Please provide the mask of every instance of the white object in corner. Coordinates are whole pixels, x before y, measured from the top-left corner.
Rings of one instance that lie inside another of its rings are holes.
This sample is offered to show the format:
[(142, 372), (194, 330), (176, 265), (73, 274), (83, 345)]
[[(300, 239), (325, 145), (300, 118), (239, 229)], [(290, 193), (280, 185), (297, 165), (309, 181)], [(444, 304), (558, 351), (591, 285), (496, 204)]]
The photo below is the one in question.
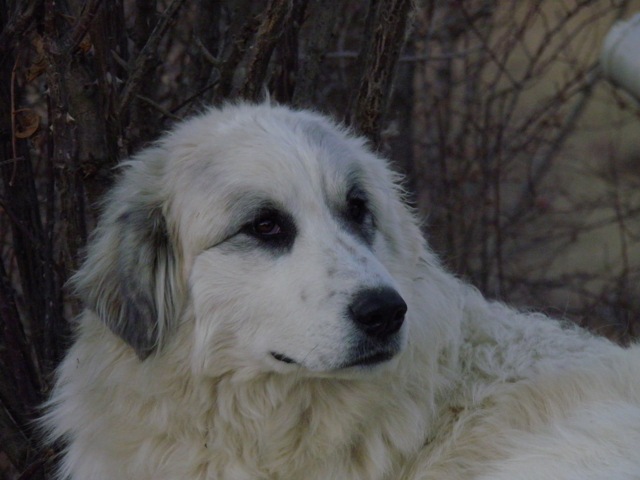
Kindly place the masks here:
[(600, 57), (601, 66), (605, 77), (640, 100), (640, 12), (626, 21), (617, 22), (606, 35)]

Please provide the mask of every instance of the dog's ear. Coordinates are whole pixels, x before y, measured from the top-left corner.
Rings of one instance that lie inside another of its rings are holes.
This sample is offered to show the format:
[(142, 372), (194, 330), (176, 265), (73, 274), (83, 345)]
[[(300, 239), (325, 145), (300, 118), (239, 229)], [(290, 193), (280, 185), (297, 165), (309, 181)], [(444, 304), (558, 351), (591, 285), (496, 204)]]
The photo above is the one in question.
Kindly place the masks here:
[(182, 287), (178, 276), (178, 259), (175, 248), (170, 237), (162, 210), (162, 200), (158, 180), (151, 169), (145, 164), (143, 160), (130, 162), (105, 201), (103, 213), (89, 243), (85, 262), (71, 280), (72, 286), (88, 308), (94, 311), (107, 326), (133, 348), (140, 359), (145, 359), (161, 345), (165, 336), (175, 325), (179, 312)]

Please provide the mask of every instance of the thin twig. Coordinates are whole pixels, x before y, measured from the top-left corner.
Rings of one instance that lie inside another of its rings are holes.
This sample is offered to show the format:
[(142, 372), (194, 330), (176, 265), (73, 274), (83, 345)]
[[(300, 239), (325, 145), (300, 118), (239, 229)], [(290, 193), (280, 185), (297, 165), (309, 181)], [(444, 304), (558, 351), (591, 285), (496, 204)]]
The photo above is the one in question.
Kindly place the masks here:
[(157, 110), (161, 113), (166, 117), (170, 118), (173, 120), (178, 121), (182, 120), (182, 117), (178, 116), (167, 110), (153, 100), (145, 96), (139, 94), (135, 96), (140, 100)]
[[(403, 55), (398, 58), (398, 63), (425, 62), (447, 60), (458, 58), (463, 58), (473, 54), (484, 52), (485, 48), (479, 46), (460, 51), (443, 54), (431, 54), (433, 53), (418, 55)], [(356, 59), (359, 54), (355, 51), (350, 51), (339, 51), (329, 52), (325, 54), (325, 58), (332, 59)]]
[(201, 52), (203, 56), (212, 66), (217, 67), (221, 66), (222, 62), (211, 53), (208, 48), (204, 45), (199, 37), (196, 37), (195, 41)]
[(116, 62), (123, 70), (127, 71), (129, 70), (129, 66), (127, 62), (115, 51), (111, 50), (110, 54), (111, 53), (112, 57)]
[(175, 113), (183, 108), (208, 91), (212, 89), (217, 86), (220, 82), (220, 76), (217, 79), (210, 83), (206, 85), (202, 88), (173, 108), (172, 108), (171, 112), (174, 116)]
[[(17, 113), (15, 103), (15, 93), (16, 71), (19, 60), (19, 54), (18, 54), (11, 71), (10, 88), (11, 119), (11, 139), (13, 160), (18, 158), (17, 147), (16, 124), (16, 115)], [(13, 187), (17, 170), (17, 163), (14, 163), (10, 180), (9, 181), (9, 186)]]
[(587, 74), (587, 79), (582, 89), (581, 98), (577, 100), (572, 109), (566, 116), (562, 127), (551, 142), (544, 153), (536, 159), (533, 169), (529, 177), (529, 181), (524, 185), (517, 199), (513, 204), (514, 206), (506, 216), (507, 220), (505, 224), (510, 224), (517, 221), (522, 215), (522, 211), (528, 207), (532, 202), (531, 185), (538, 185), (550, 168), (553, 162), (567, 138), (574, 130), (575, 125), (589, 102), (594, 86), (601, 77), (598, 65), (596, 63), (592, 65)]

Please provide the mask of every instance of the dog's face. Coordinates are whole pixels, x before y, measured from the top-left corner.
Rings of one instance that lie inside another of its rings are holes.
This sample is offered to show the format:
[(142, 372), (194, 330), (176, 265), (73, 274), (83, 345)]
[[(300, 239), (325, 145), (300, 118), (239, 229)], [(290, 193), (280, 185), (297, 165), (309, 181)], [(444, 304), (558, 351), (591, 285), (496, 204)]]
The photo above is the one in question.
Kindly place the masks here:
[[(187, 305), (194, 312), (193, 358), (205, 371), (227, 364), (229, 369), (241, 366), (263, 370), (333, 372), (381, 365), (395, 357), (406, 343), (406, 306), (401, 286), (392, 275), (393, 261), (400, 261), (398, 239), (404, 210), (385, 163), (367, 151), (361, 140), (349, 136), (318, 115), (276, 107), (247, 105), (211, 111), (182, 125), (167, 136), (156, 149), (149, 150), (132, 161), (106, 204), (107, 210), (90, 248), (87, 262), (75, 280), (80, 292), (112, 330), (132, 345), (143, 359), (179, 327), (174, 320)], [(130, 251), (111, 261), (107, 273), (114, 278), (98, 280), (103, 290), (118, 281), (107, 295), (94, 286), (97, 276), (89, 270), (107, 267), (91, 258), (107, 248), (104, 235), (111, 235), (112, 248)]]

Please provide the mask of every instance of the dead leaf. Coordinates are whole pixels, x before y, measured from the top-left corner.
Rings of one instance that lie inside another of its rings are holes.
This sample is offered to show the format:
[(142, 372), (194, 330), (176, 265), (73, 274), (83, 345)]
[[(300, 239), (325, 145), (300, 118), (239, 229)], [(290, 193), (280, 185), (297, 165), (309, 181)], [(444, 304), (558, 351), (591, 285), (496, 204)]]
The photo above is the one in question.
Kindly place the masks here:
[(31, 137), (37, 130), (40, 124), (40, 116), (32, 109), (21, 109), (15, 111), (16, 129), (14, 133), (17, 138), (23, 139)]
[(79, 50), (83, 53), (86, 54), (90, 52), (93, 47), (93, 45), (91, 41), (90, 35), (87, 33), (82, 40), (78, 46)]

